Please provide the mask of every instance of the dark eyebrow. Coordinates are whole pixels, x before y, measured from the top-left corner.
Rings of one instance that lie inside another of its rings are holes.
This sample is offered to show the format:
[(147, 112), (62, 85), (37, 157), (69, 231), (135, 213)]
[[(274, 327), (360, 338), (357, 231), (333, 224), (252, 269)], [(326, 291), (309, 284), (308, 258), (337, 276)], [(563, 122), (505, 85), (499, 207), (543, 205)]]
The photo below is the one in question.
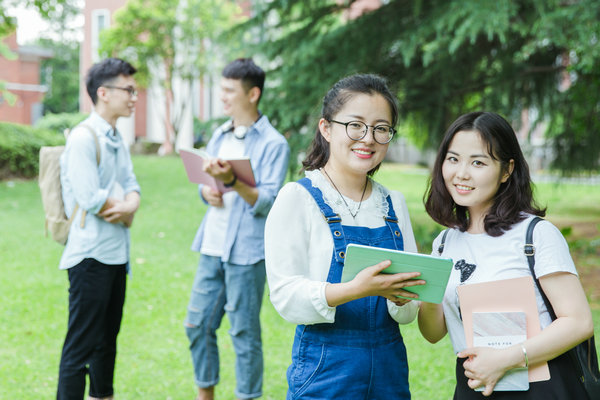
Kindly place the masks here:
[[(491, 157), (485, 154), (473, 154), (469, 156), (471, 157), (469, 158), (485, 158), (489, 159)], [(451, 154), (459, 156), (460, 154), (451, 150), (448, 150), (447, 153), (451, 153)]]
[[(353, 118), (357, 120), (363, 121), (364, 119), (365, 118), (360, 115), (346, 115), (350, 118)], [(390, 123), (388, 120), (384, 119), (378, 119), (377, 118), (376, 123), (383, 123), (389, 125)]]

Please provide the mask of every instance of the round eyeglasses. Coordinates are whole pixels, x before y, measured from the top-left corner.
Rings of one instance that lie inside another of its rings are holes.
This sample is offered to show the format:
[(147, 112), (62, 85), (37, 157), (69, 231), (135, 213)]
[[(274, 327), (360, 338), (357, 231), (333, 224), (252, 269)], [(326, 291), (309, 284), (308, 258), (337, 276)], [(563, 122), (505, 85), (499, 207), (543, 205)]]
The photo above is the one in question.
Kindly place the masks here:
[(133, 97), (138, 95), (138, 90), (133, 87), (129, 86), (125, 87), (122, 87), (110, 85), (101, 85), (106, 88), (123, 90), (128, 92), (130, 97)]
[(372, 125), (368, 125), (360, 121), (356, 121), (342, 122), (334, 120), (329, 121), (335, 123), (345, 126), (347, 136), (354, 141), (358, 141), (362, 139), (367, 135), (369, 127), (372, 128), (374, 140), (380, 144), (386, 144), (390, 142), (395, 134), (396, 130), (389, 125), (385, 124)]

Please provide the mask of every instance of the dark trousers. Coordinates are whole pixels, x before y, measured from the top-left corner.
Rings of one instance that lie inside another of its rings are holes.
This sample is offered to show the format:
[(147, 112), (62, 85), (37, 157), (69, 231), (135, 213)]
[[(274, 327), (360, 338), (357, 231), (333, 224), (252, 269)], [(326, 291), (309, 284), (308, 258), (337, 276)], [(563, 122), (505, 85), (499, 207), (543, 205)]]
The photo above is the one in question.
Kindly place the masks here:
[(81, 263), (67, 270), (70, 284), (68, 329), (63, 347), (59, 371), (57, 400), (80, 400), (84, 398), (86, 374), (89, 374), (90, 385), (89, 396), (101, 398), (113, 395), (113, 380), (116, 352), (116, 339), (120, 328), (126, 288), (126, 265), (106, 265), (94, 259), (84, 259)]
[(585, 392), (582, 384), (580, 383), (568, 354), (565, 353), (548, 362), (551, 379), (546, 381), (532, 382), (528, 391), (500, 391), (494, 392), (488, 397), (483, 396), (481, 392), (477, 392), (469, 388), (467, 383), (468, 379), (464, 374), (463, 362), (467, 359), (457, 359), (456, 370), (457, 385), (455, 391), (453, 399), (458, 400), (542, 400), (591, 400)]

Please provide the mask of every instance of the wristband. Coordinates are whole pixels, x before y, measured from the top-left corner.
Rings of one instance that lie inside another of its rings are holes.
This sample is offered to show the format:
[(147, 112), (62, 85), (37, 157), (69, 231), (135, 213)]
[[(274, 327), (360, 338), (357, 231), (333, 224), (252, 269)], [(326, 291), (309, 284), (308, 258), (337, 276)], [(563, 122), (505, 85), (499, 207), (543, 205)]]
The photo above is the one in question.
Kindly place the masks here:
[(528, 368), (529, 364), (526, 348), (522, 345), (521, 344), (521, 348), (524, 356), (525, 364), (524, 368)]
[(233, 180), (229, 183), (224, 183), (224, 187), (229, 188), (233, 187), (237, 181), (237, 176), (234, 174)]

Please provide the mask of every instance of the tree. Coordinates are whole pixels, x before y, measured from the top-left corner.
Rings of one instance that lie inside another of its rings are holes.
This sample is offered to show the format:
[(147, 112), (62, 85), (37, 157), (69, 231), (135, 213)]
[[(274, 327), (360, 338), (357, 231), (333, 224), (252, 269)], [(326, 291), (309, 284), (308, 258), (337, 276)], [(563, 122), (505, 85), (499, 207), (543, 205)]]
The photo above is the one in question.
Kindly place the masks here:
[(42, 74), (42, 83), (48, 86), (49, 90), (45, 95), (43, 100), (44, 112), (57, 113), (75, 113), (79, 111), (79, 43), (72, 41), (57, 41), (50, 39), (40, 39), (37, 43), (42, 47), (53, 50), (54, 56), (51, 58), (42, 60), (41, 64)]
[[(246, 42), (274, 62), (268, 80), (277, 82), (277, 89), (265, 91), (265, 107), (273, 107), (269, 113), (280, 130), (288, 132), (292, 148), (298, 153), (305, 148), (313, 133), (306, 135), (308, 125), (313, 129), (320, 101), (326, 90), (342, 76), (357, 72), (372, 72), (385, 76), (397, 92), (402, 118), (400, 131), (421, 147), (435, 147), (448, 124), (460, 114), (477, 109), (494, 110), (517, 122), (522, 109), (531, 108), (538, 110), (539, 120), (548, 123), (547, 135), (557, 147), (555, 165), (565, 171), (598, 169), (600, 161), (600, 45), (600, 2), (593, 0), (390, 0), (377, 9), (360, 13), (353, 13), (360, 4), (353, 0), (287, 0), (258, 2), (252, 19), (235, 29), (240, 34), (250, 28), (261, 29), (262, 43)], [(566, 80), (568, 85), (558, 85)]]
[[(79, 11), (77, 0), (0, 0), (0, 40), (16, 30), (16, 20), (6, 14), (10, 7), (30, 8), (38, 11), (41, 16), (50, 22), (52, 31), (60, 33), (57, 41), (46, 39), (39, 40), (39, 44), (45, 47), (52, 47), (55, 51), (55, 59), (42, 60), (42, 68), (47, 69), (52, 66), (52, 74), (55, 85), (50, 87), (50, 93), (44, 98), (44, 106), (49, 108), (48, 104), (54, 104), (49, 107), (52, 112), (77, 111), (78, 93), (78, 44), (66, 39), (67, 34), (73, 30), (69, 28), (68, 23)], [(17, 58), (4, 43), (0, 41), (0, 56), (10, 59)], [(4, 83), (0, 81), (0, 94), (13, 103), (17, 97), (4, 89)], [(75, 109), (73, 109), (73, 96), (75, 96)], [(57, 101), (62, 102), (62, 106), (55, 105)], [(68, 101), (72, 103), (67, 105)]]
[[(192, 81), (199, 78), (207, 71), (216, 48), (215, 43), (221, 31), (231, 26), (233, 20), (240, 12), (233, 2), (216, 0), (129, 0), (124, 8), (114, 14), (114, 26), (101, 33), (101, 52), (106, 55), (121, 56), (133, 62), (139, 69), (136, 78), (142, 86), (148, 86), (153, 79), (165, 90), (165, 124), (167, 131), (163, 151), (167, 153), (171, 151), (182, 121), (183, 107), (189, 106), (189, 93), (174, 90), (175, 83), (178, 79), (188, 84), (190, 88)], [(181, 100), (176, 102), (177, 96), (181, 96)]]

